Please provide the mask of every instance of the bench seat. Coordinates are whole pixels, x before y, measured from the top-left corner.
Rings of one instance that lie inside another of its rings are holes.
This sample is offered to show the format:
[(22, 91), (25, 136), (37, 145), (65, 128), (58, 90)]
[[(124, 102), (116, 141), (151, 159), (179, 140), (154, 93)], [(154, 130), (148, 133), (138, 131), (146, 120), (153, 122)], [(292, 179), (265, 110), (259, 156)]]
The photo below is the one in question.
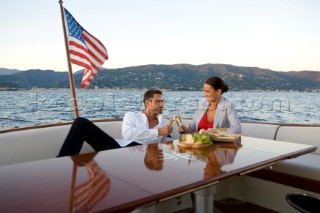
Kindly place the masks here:
[(284, 141), (298, 143), (313, 145), (317, 146), (318, 148), (315, 152), (315, 153), (320, 154), (320, 148), (319, 150), (320, 144), (320, 126), (281, 126), (278, 131), (276, 136), (276, 140), (280, 141)]
[(70, 125), (65, 125), (63, 126), (56, 126), (45, 128), (35, 129), (31, 129), (19, 131), (0, 134), (0, 165), (4, 165), (38, 160), (47, 159), (56, 157), (65, 138), (70, 127)]
[(284, 173), (297, 176), (302, 177), (309, 179), (320, 181), (320, 155), (316, 154), (307, 154), (293, 159), (289, 159), (278, 163), (272, 166), (273, 170)]
[[(319, 148), (320, 144), (320, 127), (316, 126), (312, 127), (313, 126), (281, 126), (278, 130), (276, 137), (276, 140), (280, 142), (283, 141), (313, 145), (319, 147), (315, 152), (304, 155), (293, 159), (289, 159), (278, 163), (273, 166), (273, 170), (277, 172), (285, 174), (292, 175), (298, 179), (298, 177), (304, 178), (308, 180), (316, 181), (320, 183), (320, 152)], [(303, 183), (301, 183), (301, 188), (303, 188)], [(320, 191), (320, 189), (316, 190)]]
[[(268, 190), (269, 196), (277, 197), (277, 200), (273, 203), (280, 208), (278, 209), (273, 209), (282, 212), (291, 212), (293, 207), (289, 207), (285, 200), (286, 195), (293, 192), (298, 193), (303, 193), (312, 194), (317, 197), (320, 197), (320, 153), (318, 148), (315, 152), (311, 153), (291, 159), (288, 159), (273, 165), (271, 169), (264, 169), (248, 174), (249, 176), (266, 182), (259, 182), (269, 189)], [(278, 129), (276, 135), (275, 140), (281, 143), (281, 141), (313, 145), (319, 147), (320, 143), (320, 126), (289, 125), (281, 125)], [(266, 188), (249, 184), (251, 185), (246, 188), (252, 190), (249, 202), (256, 203), (258, 204), (259, 200), (254, 199), (261, 194), (266, 194), (265, 192)], [(256, 182), (251, 179), (247, 179), (251, 183)], [(271, 192), (275, 190), (275, 194)]]
[(260, 123), (262, 124), (256, 123), (241, 123), (242, 133), (242, 135), (250, 137), (261, 138), (266, 139), (275, 140), (278, 128), (281, 126), (279, 125), (272, 124), (268, 124)]
[[(70, 128), (71, 124), (66, 125), (52, 126), (41, 128), (32, 128), (24, 130), (18, 131), (9, 132), (0, 134), (0, 165), (4, 165), (25, 162), (52, 158), (56, 157), (65, 139)], [(122, 120), (116, 120), (118, 121), (99, 122), (95, 122), (95, 124), (110, 135), (111, 137), (121, 139), (121, 128)], [(91, 146), (86, 143), (84, 143), (80, 153), (88, 153), (94, 151)]]

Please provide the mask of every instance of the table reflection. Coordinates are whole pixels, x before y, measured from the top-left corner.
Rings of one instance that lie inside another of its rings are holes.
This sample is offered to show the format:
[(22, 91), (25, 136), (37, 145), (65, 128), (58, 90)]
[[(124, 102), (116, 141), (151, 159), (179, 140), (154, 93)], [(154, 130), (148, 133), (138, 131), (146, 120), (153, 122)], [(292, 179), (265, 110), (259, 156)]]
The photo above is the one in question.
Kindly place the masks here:
[[(84, 156), (72, 156), (73, 166), (72, 183), (70, 203), (70, 212), (88, 212), (100, 201), (107, 195), (110, 189), (111, 182), (109, 177), (102, 171), (100, 167), (94, 159), (94, 158), (97, 153), (91, 153)], [(82, 173), (86, 173), (88, 175), (82, 175)]]
[(204, 179), (206, 179), (220, 174), (223, 172), (222, 167), (225, 165), (231, 164), (233, 163), (238, 150), (239, 149), (224, 149), (226, 150), (216, 149), (218, 150), (214, 150), (208, 153), (207, 159), (207, 163), (204, 169)]
[(163, 167), (163, 161), (164, 163), (163, 156), (163, 150), (159, 148), (159, 145), (157, 144), (148, 144), (146, 150), (144, 161), (146, 167), (151, 170), (161, 170)]
[(238, 151), (242, 146), (241, 144), (237, 144), (232, 143), (228, 144), (216, 144), (210, 147), (200, 148), (195, 148), (193, 149), (189, 148), (185, 148), (179, 147), (178, 150), (181, 153), (189, 153), (190, 157), (189, 164), (193, 161), (199, 160), (206, 161), (206, 164), (204, 168), (204, 173), (203, 175), (204, 179), (205, 179), (216, 176), (224, 172), (222, 168), (225, 165), (232, 164)]

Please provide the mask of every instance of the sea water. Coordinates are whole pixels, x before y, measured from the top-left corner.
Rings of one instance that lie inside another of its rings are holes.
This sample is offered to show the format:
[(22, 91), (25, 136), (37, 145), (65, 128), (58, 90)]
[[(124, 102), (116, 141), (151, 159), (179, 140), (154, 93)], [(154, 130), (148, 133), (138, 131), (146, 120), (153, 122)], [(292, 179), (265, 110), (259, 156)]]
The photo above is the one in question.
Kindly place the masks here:
[[(319, 93), (300, 92), (254, 92), (243, 91), (239, 92), (229, 92), (222, 95), (231, 100), (235, 105), (237, 113), (241, 120), (247, 121), (285, 123), (306, 124), (320, 124), (320, 97)], [(0, 114), (0, 129), (5, 129), (39, 125), (72, 121), (74, 118), (74, 112), (71, 95), (70, 91), (55, 91), (49, 90), (37, 91), (32, 90), (28, 91), (0, 91), (0, 96), (1, 100), (0, 105), (1, 109)], [(140, 111), (144, 109), (143, 101), (142, 100), (144, 91), (118, 91), (96, 90), (90, 90), (86, 91), (77, 91), (77, 100), (79, 115), (91, 119), (118, 118), (122, 118), (125, 112), (132, 111)], [(191, 118), (198, 105), (199, 100), (203, 98), (203, 91), (164, 91), (163, 95), (165, 99), (164, 114), (166, 116), (181, 113), (183, 117)]]

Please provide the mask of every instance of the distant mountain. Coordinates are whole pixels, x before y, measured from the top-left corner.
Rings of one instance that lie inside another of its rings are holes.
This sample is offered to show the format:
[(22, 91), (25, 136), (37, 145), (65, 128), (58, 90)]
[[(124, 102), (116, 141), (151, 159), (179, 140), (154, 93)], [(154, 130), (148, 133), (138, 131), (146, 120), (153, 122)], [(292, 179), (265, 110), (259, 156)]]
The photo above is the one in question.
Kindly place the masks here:
[[(115, 69), (101, 69), (90, 86), (91, 89), (97, 86), (100, 88), (123, 89), (135, 89), (158, 88), (172, 90), (202, 90), (204, 80), (209, 77), (214, 76), (220, 76), (229, 86), (230, 90), (294, 90), (301, 91), (320, 90), (320, 72), (316, 71), (279, 72), (266, 69), (261, 69), (257, 67), (245, 67), (222, 64), (206, 64), (197, 66), (188, 64), (177, 64), (173, 65), (147, 65), (130, 67)], [(10, 75), (0, 76), (0, 87), (18, 87), (28, 89), (35, 87), (42, 88), (69, 88), (68, 72), (56, 72), (52, 70), (28, 70)], [(83, 70), (74, 73), (74, 78), (76, 87), (80, 87)]]
[(309, 71), (304, 71), (296, 72), (293, 71), (285, 73), (290, 76), (295, 77), (302, 79), (314, 81), (320, 81), (320, 77), (319, 72)]
[(74, 71), (74, 75), (82, 75), (84, 73), (85, 69), (80, 69), (82, 70), (79, 70), (75, 72)]
[(58, 72), (51, 70), (42, 70), (37, 69), (33, 70), (28, 70), (9, 75), (4, 75), (0, 76), (0, 87), (6, 87), (6, 84), (10, 84), (15, 86), (14, 87), (29, 89), (34, 88), (32, 87), (47, 88), (67, 88), (68, 86), (68, 73), (66, 72)]
[(21, 71), (22, 70), (12, 69), (0, 68), (0, 75), (10, 75)]

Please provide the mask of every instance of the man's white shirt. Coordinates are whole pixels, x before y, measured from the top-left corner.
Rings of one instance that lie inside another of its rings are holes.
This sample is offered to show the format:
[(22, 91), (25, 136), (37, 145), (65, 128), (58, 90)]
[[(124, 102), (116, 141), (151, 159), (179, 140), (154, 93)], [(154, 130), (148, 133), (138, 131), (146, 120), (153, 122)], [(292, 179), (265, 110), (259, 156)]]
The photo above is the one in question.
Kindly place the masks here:
[(124, 116), (121, 129), (123, 139), (117, 139), (117, 141), (121, 147), (126, 146), (133, 141), (144, 144), (158, 142), (162, 141), (165, 137), (163, 136), (159, 136), (158, 133), (158, 129), (164, 126), (169, 125), (169, 120), (164, 118), (162, 114), (159, 114), (157, 117), (159, 122), (156, 126), (151, 129), (149, 129), (149, 123), (147, 117), (144, 113), (140, 112), (127, 112)]

